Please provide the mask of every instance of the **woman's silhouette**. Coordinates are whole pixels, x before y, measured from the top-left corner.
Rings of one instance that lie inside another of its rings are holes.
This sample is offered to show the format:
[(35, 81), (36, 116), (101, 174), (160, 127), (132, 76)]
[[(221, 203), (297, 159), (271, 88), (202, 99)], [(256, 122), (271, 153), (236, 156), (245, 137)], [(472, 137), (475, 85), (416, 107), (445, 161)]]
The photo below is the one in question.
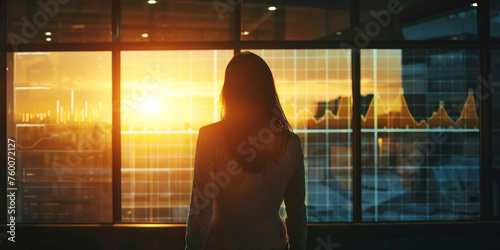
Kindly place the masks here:
[[(222, 121), (202, 127), (199, 131), (194, 166), (194, 176), (190, 207), (187, 224), (186, 249), (289, 249), (305, 249), (307, 235), (306, 218), (303, 156), (299, 137), (293, 133), (281, 107), (276, 91), (272, 74), (264, 60), (249, 51), (234, 56), (226, 68), (224, 84), (221, 94), (222, 106)], [(279, 214), (279, 208), (284, 199), (287, 216), (286, 227)]]

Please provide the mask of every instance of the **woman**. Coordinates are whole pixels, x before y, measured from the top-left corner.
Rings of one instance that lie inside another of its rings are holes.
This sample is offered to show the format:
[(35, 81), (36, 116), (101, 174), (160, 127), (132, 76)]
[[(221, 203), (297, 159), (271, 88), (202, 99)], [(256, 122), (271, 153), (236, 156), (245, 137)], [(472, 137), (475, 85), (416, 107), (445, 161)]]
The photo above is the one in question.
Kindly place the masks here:
[[(194, 176), (190, 207), (187, 224), (186, 249), (289, 249), (305, 249), (307, 237), (303, 156), (299, 137), (293, 133), (281, 107), (276, 91), (272, 74), (267, 64), (258, 56), (249, 52), (244, 52), (233, 57), (226, 68), (224, 84), (221, 94), (222, 106), (222, 121), (202, 127), (199, 131), (194, 166)], [(287, 217), (285, 226), (279, 214), (279, 208), (284, 199)]]

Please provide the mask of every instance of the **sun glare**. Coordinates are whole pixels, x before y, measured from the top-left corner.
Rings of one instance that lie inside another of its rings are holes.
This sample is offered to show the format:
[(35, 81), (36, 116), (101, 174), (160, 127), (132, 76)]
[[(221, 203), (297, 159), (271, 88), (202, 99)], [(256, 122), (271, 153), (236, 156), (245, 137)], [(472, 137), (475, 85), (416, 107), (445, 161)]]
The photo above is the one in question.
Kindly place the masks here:
[(158, 114), (163, 110), (164, 106), (159, 100), (153, 97), (149, 97), (142, 101), (139, 106), (141, 111), (145, 114), (148, 115), (156, 115)]

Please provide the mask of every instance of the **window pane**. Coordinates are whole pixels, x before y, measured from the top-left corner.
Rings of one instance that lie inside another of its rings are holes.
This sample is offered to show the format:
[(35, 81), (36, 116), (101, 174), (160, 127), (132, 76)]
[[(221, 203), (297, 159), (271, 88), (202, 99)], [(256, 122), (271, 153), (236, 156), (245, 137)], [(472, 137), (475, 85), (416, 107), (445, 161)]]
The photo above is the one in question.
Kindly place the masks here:
[(249, 0), (242, 3), (242, 40), (314, 40), (337, 39), (350, 39), (350, 22), (349, 1), (345, 0), (329, 1), (296, 1), (286, 2), (282, 1), (278, 4), (273, 4), (273, 2), (265, 1)]
[(491, 37), (494, 39), (500, 39), (500, 0), (490, 0), (489, 5), (490, 3), (490, 25)]
[(122, 12), (121, 17), (122, 27), (121, 40), (130, 42), (167, 41), (227, 41), (233, 39), (232, 31), (234, 26), (234, 6), (228, 4), (227, 1), (208, 1), (198, 0), (192, 1), (172, 0), (168, 1), (164, 0), (145, 0), (141, 1), (131, 0), (122, 0), (121, 3)]
[(59, 0), (29, 1), (8, 0), (7, 23), (8, 35), (7, 42), (12, 44), (35, 43), (71, 43), (94, 42), (107, 42), (111, 41), (111, 0), (91, 0), (79, 1)]
[(122, 111), (121, 115), (122, 127), (122, 221), (153, 221), (186, 222), (191, 192), (196, 141), (199, 127), (219, 120), (218, 99), (223, 82), (225, 67), (233, 55), (232, 51), (131, 51), (122, 53)]
[(8, 89), (7, 130), (8, 137), (16, 141), (16, 167), (17, 203), (16, 220), (25, 223), (112, 222), (111, 153), (111, 52), (28, 52), (26, 53), (8, 53), (7, 87)]
[(357, 36), (364, 41), (359, 44), (363, 44), (370, 40), (473, 40), (477, 39), (477, 6), (467, 1), (434, 1), (428, 0), (408, 1), (386, 0), (360, 0), (360, 12), (361, 24), (359, 29), (355, 30)]
[(306, 173), (306, 202), (309, 222), (325, 222), (352, 221), (352, 193), (351, 182), (352, 176), (351, 115), (352, 111), (351, 100), (351, 67), (349, 50), (323, 50), (258, 50), (253, 52), (263, 57), (271, 68), (274, 76), (278, 93), (286, 115), (294, 130), (300, 137), (304, 154)]
[[(122, 52), (122, 126), (122, 201), (124, 221), (156, 221), (185, 222), (189, 203), (197, 130), (202, 126), (219, 120), (218, 101), (226, 65), (232, 57), (232, 51), (178, 51), (156, 52)], [(254, 52), (264, 57), (272, 69), (283, 107), (295, 130), (302, 139), (308, 171), (308, 205), (310, 221), (351, 221), (351, 191), (350, 96), (350, 60), (348, 50), (261, 50)], [(328, 126), (320, 118), (329, 113)]]
[(362, 107), (362, 200), (363, 221), (402, 220), (448, 220), (479, 219), (479, 131), (477, 83), (477, 50), (362, 50), (361, 91), (363, 96)]

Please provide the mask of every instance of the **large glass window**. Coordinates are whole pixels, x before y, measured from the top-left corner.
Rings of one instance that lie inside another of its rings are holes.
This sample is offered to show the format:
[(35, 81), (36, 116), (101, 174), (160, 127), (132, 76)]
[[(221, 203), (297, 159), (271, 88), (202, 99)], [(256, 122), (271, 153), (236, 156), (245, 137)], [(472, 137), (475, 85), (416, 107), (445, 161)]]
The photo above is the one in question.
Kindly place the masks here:
[(242, 31), (241, 36), (242, 40), (332, 40), (349, 39), (350, 35), (350, 20), (349, 3), (347, 0), (327, 1), (264, 1), (250, 0), (252, 1), (243, 1), (242, 8)]
[(81, 1), (59, 0), (29, 1), (6, 0), (8, 8), (7, 15), (7, 42), (13, 45), (16, 50), (18, 44), (33, 43), (75, 43), (98, 42), (111, 42), (111, 0), (89, 0)]
[(409, 1), (387, 0), (360, 0), (360, 11), (361, 25), (353, 30), (357, 34), (364, 43), (370, 40), (470, 40), (477, 39), (477, 4), (473, 1), (437, 1), (423, 0)]
[[(182, 222), (186, 220), (189, 203), (193, 162), (197, 131), (202, 126), (219, 120), (219, 96), (222, 86), (225, 67), (232, 56), (232, 51), (178, 51), (174, 52), (122, 52), (122, 207), (124, 221), (167, 221)], [(260, 50), (254, 52), (260, 55), (269, 63), (274, 75), (279, 95), (286, 114), (296, 132), (300, 135), (306, 158), (308, 196), (307, 200), (309, 221), (351, 221), (351, 125), (351, 97), (350, 62), (348, 50)]]
[[(346, 0), (327, 1), (195, 0), (119, 0), (52, 0), (28, 1), (6, 0), (5, 25), (6, 46), (0, 47), (0, 55), (6, 55), (8, 64), (0, 73), (6, 74), (7, 106), (5, 118), (8, 138), (16, 142), (17, 223), (90, 223), (113, 222), (113, 205), (122, 209), (122, 222), (185, 222), (191, 193), (195, 148), (199, 127), (220, 120), (219, 97), (226, 67), (235, 51), (250, 48), (270, 65), (285, 113), (302, 142), (306, 172), (306, 201), (309, 222), (452, 220), (472, 220), (480, 218), (480, 195), (490, 193), (480, 189), (480, 149), (480, 118), (492, 122), (492, 143), (493, 210), (495, 218), (500, 218), (500, 155), (495, 153), (500, 146), (500, 73), (500, 51), (494, 42), (479, 40), (477, 23), (481, 1), (379, 0), (359, 0), (359, 7)], [(491, 48), (491, 117), (479, 117), (480, 96), (478, 92), (478, 62), (487, 61), (482, 50)], [(352, 127), (353, 104), (351, 70), (361, 71), (360, 132)], [(500, 0), (490, 0), (491, 41), (500, 40)], [(121, 158), (121, 184), (121, 194), (112, 193), (112, 155)], [(112, 109), (120, 104), (121, 127), (113, 130)], [(353, 193), (362, 195), (361, 220), (353, 209)], [(361, 49), (361, 62), (351, 59), (350, 42)], [(361, 186), (353, 186), (353, 169), (361, 168)], [(374, 40), (391, 40), (390, 49), (379, 49)], [(353, 165), (354, 146), (360, 146), (360, 165)], [(120, 88), (120, 103), (112, 99), (112, 86)], [(112, 137), (121, 139), (121, 148), (112, 148)], [(112, 63), (112, 51), (121, 55), (120, 63)], [(151, 51), (148, 44), (169, 49), (164, 51)], [(358, 14), (360, 25), (354, 26), (350, 19)], [(119, 81), (112, 81), (112, 72), (121, 72)], [(352, 145), (359, 132), (362, 145)], [(316, 40), (337, 40), (344, 43), (323, 43)], [(117, 199), (121, 195), (121, 204), (112, 204)], [(182, 51), (172, 45), (182, 43)], [(416, 44), (424, 40), (434, 40), (430, 43)], [(120, 39), (112, 43), (112, 35)]]
[(111, 52), (20, 52), (8, 54), (7, 101), (7, 136), (15, 141), (16, 149), (16, 173), (15, 177), (18, 188), (16, 214), (16, 221), (26, 223), (49, 222), (53, 223), (86, 222), (108, 222), (112, 221), (111, 206), (111, 76)]
[(363, 220), (368, 221), (399, 220), (454, 220), (479, 218), (479, 129), (477, 89), (477, 50), (362, 50), (361, 87), (362, 97), (362, 206)]
[(145, 0), (141, 1), (131, 0), (121, 0), (121, 6), (122, 10), (121, 17), (122, 24), (121, 29), (122, 33), (121, 40), (129, 42), (147, 42), (152, 41), (156, 42), (167, 41), (226, 41), (234, 39), (233, 31), (233, 25), (235, 4), (229, 4), (234, 1), (209, 1), (197, 0), (193, 1), (171, 0), (167, 1), (163, 0)]
[(500, 39), (500, 0), (491, 0), (489, 1), (490, 7), (490, 28), (491, 38), (496, 40)]

